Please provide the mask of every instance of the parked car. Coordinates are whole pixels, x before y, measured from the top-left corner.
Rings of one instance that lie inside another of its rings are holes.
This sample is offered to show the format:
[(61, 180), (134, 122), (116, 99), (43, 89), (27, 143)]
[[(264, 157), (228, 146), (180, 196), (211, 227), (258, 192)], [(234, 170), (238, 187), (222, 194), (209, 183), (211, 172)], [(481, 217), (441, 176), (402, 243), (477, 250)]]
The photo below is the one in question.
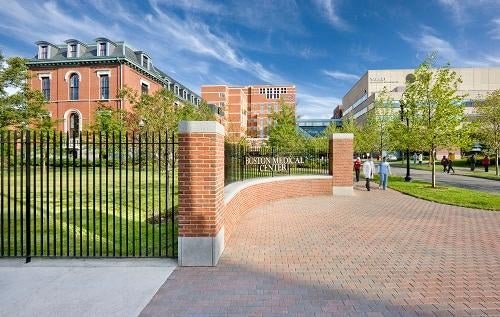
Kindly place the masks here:
[(388, 154), (387, 156), (387, 160), (390, 161), (394, 161), (398, 160), (398, 157), (394, 154)]

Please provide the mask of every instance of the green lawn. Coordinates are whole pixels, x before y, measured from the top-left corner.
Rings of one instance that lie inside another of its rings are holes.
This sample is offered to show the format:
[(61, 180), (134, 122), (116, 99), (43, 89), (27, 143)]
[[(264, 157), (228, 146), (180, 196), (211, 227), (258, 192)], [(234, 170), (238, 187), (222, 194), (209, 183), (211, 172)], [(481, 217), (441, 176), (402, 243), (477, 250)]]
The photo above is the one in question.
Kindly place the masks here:
[[(147, 173), (144, 168), (140, 171), (130, 168), (114, 168), (101, 168), (83, 167), (81, 176), (79, 167), (51, 168), (43, 171), (38, 167), (31, 172), (30, 204), (32, 255), (47, 256), (88, 256), (174, 256), (177, 236), (177, 221), (172, 221), (172, 213), (177, 213), (177, 175), (172, 185), (172, 172), (168, 176), (168, 186), (166, 173), (149, 165)], [(21, 185), (20, 168), (9, 172), (5, 167), (0, 177), (1, 183), (0, 220), (0, 253), (21, 256), (25, 250), (26, 222), (26, 182), (25, 175)]]
[[(490, 210), (500, 211), (500, 194), (487, 193), (473, 190), (447, 186), (439, 186), (435, 188), (432, 188), (430, 183), (428, 182), (413, 180), (410, 182), (405, 182), (403, 177), (390, 176), (389, 179), (389, 187), (400, 192), (419, 198), (440, 203), (458, 206)], [(376, 180), (378, 181), (378, 176), (376, 176)]]

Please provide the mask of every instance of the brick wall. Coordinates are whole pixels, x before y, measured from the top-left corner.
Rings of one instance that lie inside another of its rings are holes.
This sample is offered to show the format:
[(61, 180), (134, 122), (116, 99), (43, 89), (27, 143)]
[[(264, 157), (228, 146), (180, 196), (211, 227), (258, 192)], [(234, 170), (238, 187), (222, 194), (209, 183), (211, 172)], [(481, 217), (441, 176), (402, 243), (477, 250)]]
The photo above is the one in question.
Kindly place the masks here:
[(218, 211), (222, 209), (223, 203), (224, 177), (224, 136), (216, 133), (180, 133), (179, 138), (178, 165), (179, 169), (179, 237), (214, 237), (218, 232), (222, 224), (221, 215)]
[(272, 201), (289, 198), (305, 196), (326, 195), (331, 195), (331, 181), (328, 177), (321, 179), (288, 180), (280, 181), (277, 179), (270, 182), (262, 183), (247, 187), (238, 192), (224, 207), (222, 214), (224, 220), (225, 236), (225, 241), (227, 242), (232, 232), (242, 216), (248, 211), (258, 206), (263, 205)]
[(353, 181), (352, 171), (353, 167), (353, 138), (352, 134), (345, 134), (333, 134), (330, 140), (330, 174), (332, 174), (332, 186), (345, 187), (353, 187)]

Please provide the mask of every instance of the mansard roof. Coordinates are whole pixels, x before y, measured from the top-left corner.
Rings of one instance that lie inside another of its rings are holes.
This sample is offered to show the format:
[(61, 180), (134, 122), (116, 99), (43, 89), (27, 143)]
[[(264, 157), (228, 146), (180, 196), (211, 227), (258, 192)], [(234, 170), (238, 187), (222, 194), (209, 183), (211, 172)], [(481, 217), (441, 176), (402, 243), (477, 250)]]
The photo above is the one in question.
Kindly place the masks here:
[[(86, 43), (73, 39), (65, 40), (65, 44), (57, 45), (44, 41), (39, 41), (34, 44), (39, 45), (49, 45), (57, 50), (55, 54), (51, 54), (51, 58), (45, 59), (39, 59), (37, 54), (27, 62), (28, 66), (57, 65), (65, 65), (107, 63), (114, 63), (123, 62), (127, 63), (132, 67), (141, 72), (149, 76), (153, 79), (166, 86), (170, 84), (178, 86), (181, 89), (185, 90), (196, 99), (203, 100), (200, 96), (177, 81), (159, 69), (152, 63), (152, 59), (146, 52), (134, 49), (123, 41), (115, 42), (103, 37), (95, 38), (95, 43)], [(85, 49), (81, 51), (79, 58), (67, 58), (68, 43), (76, 42), (82, 45)], [(105, 42), (110, 43), (108, 50), (107, 56), (98, 56), (98, 43)], [(150, 63), (149, 67), (144, 67), (141, 62), (142, 54), (149, 58)]]

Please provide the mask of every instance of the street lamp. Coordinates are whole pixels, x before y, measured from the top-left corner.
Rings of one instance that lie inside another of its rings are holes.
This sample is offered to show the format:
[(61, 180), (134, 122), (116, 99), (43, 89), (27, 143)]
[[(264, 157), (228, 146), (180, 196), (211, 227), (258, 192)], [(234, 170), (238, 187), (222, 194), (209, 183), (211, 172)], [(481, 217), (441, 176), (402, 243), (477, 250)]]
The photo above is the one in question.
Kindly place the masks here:
[[(409, 147), (407, 144), (406, 153), (406, 175), (404, 179), (407, 182), (411, 181), (410, 170), (410, 152)], [(407, 114), (405, 110), (405, 106), (403, 102), (401, 101), (400, 100), (401, 118), (402, 123), (404, 120), (405, 117), (406, 119), (406, 121), (407, 133), (409, 129), (409, 119)]]

